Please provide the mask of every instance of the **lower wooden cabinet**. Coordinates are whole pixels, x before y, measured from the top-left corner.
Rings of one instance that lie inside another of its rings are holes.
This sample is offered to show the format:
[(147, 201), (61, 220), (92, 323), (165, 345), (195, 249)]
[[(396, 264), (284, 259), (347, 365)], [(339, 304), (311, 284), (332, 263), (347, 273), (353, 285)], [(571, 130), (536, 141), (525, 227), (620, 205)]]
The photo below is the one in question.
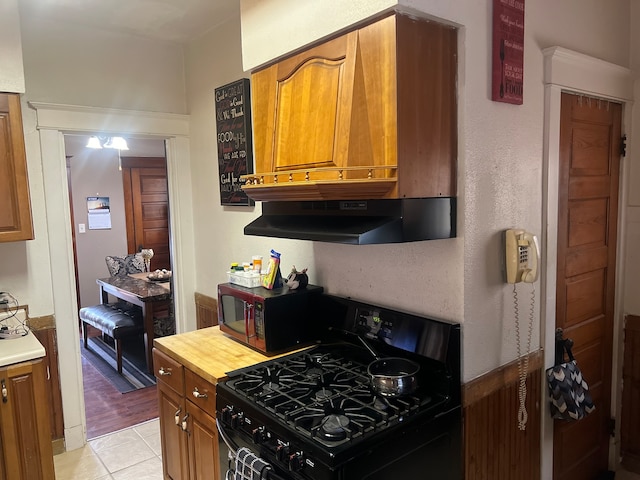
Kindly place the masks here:
[(154, 372), (158, 379), (159, 416), (160, 424), (164, 478), (174, 480), (190, 480), (219, 479), (218, 437), (215, 419), (215, 386), (184, 367), (180, 363), (154, 348), (153, 352)]
[(46, 378), (45, 369), (42, 360), (35, 360), (11, 365), (0, 368), (0, 385), (1, 389), (0, 412), (0, 480), (50, 480), (55, 478), (50, 429), (49, 407), (47, 403)]

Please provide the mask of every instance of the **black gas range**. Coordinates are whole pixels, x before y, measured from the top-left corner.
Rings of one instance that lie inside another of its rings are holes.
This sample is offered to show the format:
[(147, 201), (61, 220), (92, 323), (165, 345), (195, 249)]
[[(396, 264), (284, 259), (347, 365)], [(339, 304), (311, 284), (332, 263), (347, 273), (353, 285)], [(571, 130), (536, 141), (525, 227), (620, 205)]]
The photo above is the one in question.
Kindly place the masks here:
[[(409, 314), (370, 304), (323, 294), (315, 310), (317, 317), (309, 319), (317, 328), (318, 344), (308, 349), (230, 373), (227, 380), (217, 385), (217, 420), (221, 437), (229, 447), (230, 454), (223, 453), (221, 477), (236, 480), (264, 478), (306, 480), (382, 480), (402, 478), (417, 478), (445, 480), (462, 478), (460, 382), (460, 325)], [(410, 359), (419, 365), (416, 390), (399, 395), (380, 395), (373, 386), (367, 368), (375, 359), (371, 350), (381, 358), (400, 357)]]

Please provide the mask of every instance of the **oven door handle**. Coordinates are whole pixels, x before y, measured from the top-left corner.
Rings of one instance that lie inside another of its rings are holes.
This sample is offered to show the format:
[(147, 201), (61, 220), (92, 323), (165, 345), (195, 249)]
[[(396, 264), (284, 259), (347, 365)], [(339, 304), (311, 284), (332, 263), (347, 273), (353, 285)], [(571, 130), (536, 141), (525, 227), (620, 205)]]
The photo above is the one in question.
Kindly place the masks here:
[[(238, 447), (234, 445), (234, 442), (228, 438), (220, 422), (216, 421), (216, 426), (220, 437), (223, 441), (227, 447), (229, 451), (229, 457), (235, 461), (237, 455)], [(265, 477), (268, 480), (288, 480), (274, 473), (272, 469), (267, 469)]]
[(229, 439), (224, 431), (222, 426), (220, 422), (216, 420), (216, 424), (219, 435), (227, 447), (229, 451), (229, 457), (235, 460), (237, 453), (238, 447), (234, 446), (233, 442)]

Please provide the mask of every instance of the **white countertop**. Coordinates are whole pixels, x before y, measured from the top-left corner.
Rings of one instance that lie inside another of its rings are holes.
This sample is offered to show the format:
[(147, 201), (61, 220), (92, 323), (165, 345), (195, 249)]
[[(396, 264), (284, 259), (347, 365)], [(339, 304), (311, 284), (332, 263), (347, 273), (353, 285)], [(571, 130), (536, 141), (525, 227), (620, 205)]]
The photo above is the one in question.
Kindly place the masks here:
[(46, 353), (44, 348), (31, 331), (26, 336), (8, 339), (0, 339), (0, 367), (44, 357)]
[[(30, 330), (27, 335), (16, 338), (0, 338), (0, 367), (44, 357), (46, 353), (45, 349)], [(10, 328), (17, 327), (26, 321), (26, 311), (22, 309), (16, 310), (10, 310), (0, 311), (0, 326), (6, 326)]]

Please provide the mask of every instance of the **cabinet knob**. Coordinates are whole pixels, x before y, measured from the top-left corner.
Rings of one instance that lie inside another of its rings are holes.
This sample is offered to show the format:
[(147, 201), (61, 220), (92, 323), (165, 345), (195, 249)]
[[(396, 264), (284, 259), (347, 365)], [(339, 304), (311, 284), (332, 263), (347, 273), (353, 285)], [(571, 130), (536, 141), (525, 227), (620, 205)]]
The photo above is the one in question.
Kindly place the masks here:
[(1, 382), (2, 401), (3, 403), (7, 403), (8, 401), (8, 391), (6, 387), (5, 379), (2, 379)]
[(171, 376), (172, 374), (173, 373), (169, 370), (165, 370), (164, 367), (160, 367), (158, 371), (159, 376)]
[(197, 387), (194, 387), (192, 394), (195, 398), (208, 398), (208, 395), (205, 393), (201, 393), (199, 392)]
[(180, 418), (181, 408), (178, 408), (174, 415), (174, 420), (176, 425), (180, 425)]

